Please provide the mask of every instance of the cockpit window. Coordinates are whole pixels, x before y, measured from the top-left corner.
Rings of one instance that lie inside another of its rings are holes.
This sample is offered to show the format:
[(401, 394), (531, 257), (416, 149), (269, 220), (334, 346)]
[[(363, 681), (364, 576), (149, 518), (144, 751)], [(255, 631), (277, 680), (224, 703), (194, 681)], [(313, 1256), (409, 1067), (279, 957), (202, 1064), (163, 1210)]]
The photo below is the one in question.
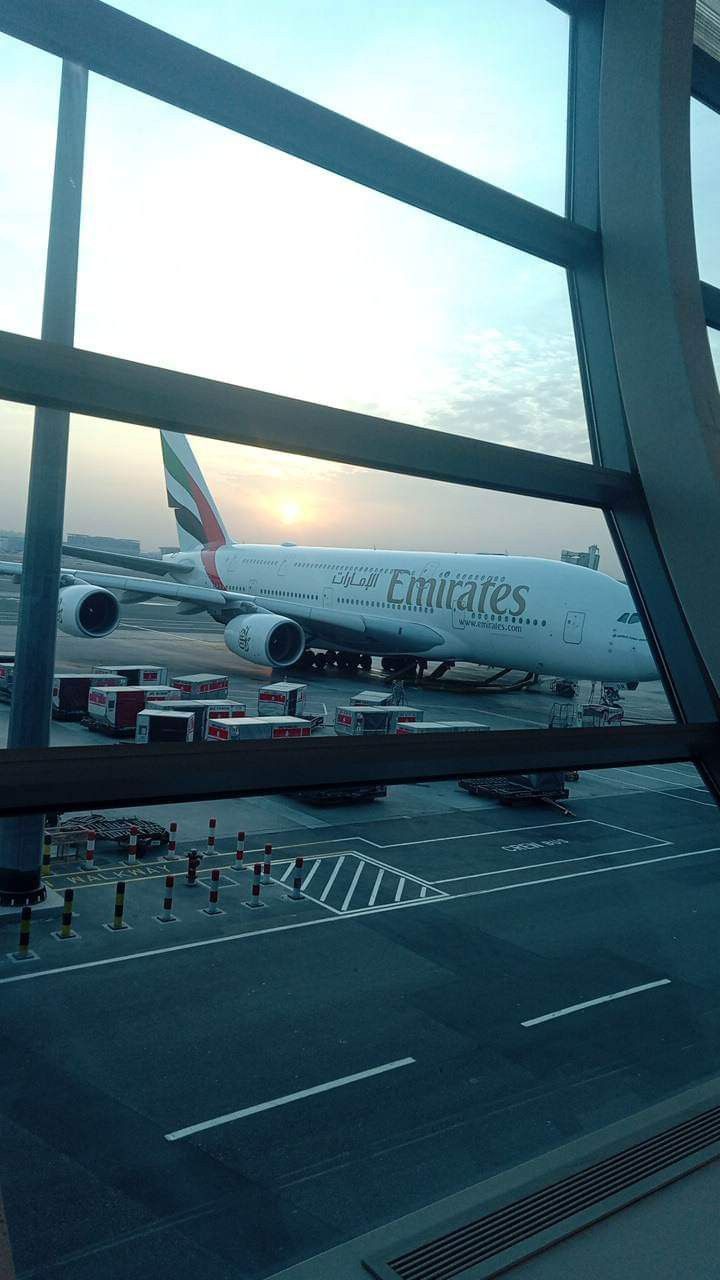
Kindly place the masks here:
[(638, 613), (631, 613), (628, 619), (628, 623), (631, 624), (640, 623), (640, 618)]
[(618, 621), (619, 622), (624, 623), (628, 621), (628, 613), (623, 613), (623, 614), (619, 616)]

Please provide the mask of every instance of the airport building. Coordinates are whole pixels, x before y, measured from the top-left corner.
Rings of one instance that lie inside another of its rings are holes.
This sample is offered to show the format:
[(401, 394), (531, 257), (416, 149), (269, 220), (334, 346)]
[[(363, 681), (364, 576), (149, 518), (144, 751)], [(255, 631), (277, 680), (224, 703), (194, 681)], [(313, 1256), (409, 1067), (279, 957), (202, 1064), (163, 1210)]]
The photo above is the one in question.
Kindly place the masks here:
[[(0, 1064), (0, 1275), (221, 1280), (473, 1280), (493, 1276), (654, 1280), (717, 1274), (716, 1204), (720, 1190), (720, 753), (720, 393), (720, 0), (521, 0), (506, 6), (420, 0), (413, 6), (175, 6), (172, 17), (139, 0), (130, 12), (95, 0), (3, 0), (0, 43), (11, 105), (7, 285), (18, 319), (0, 331), (0, 396), (33, 430), (24, 533), (1, 533), (0, 682), (0, 988), (5, 1046)], [(73, 504), (86, 486), (142, 535), (149, 495), (167, 491), (169, 544), (142, 554), (141, 539), (62, 534), (73, 414)], [(231, 446), (241, 446), (235, 543), (212, 494)], [(271, 509), (278, 537), (267, 545), (248, 541)], [(318, 546), (301, 544), (300, 531), (323, 517)]]

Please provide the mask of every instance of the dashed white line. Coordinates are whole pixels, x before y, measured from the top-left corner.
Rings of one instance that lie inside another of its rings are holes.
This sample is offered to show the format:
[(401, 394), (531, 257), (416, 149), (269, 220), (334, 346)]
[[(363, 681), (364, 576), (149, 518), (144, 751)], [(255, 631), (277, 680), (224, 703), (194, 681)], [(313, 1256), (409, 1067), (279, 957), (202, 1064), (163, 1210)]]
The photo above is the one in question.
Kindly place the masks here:
[(327, 883), (320, 896), (320, 902), (324, 903), (329, 894), (343, 864), (345, 860), (345, 855), (341, 855), (338, 860), (329, 878)]
[(404, 876), (400, 878), (394, 899), (396, 903), (401, 900), (406, 881), (406, 879)]
[(368, 904), (369, 907), (373, 907), (376, 901), (379, 890), (384, 874), (384, 868), (380, 868), (377, 875), (370, 897)]
[(670, 984), (671, 979), (666, 978), (613, 993), (555, 1011), (532, 1019), (526, 1020), (520, 1024), (524, 1027), (530, 1027), (572, 1014), (585, 1009), (614, 1001), (662, 986)]
[(303, 888), (307, 888), (313, 877), (322, 864), (319, 858), (313, 865), (305, 877), (303, 883)]
[(365, 861), (360, 861), (353, 878), (348, 891), (339, 910), (346, 911), (352, 899), (352, 897), (365, 865)]
[(407, 1057), (327, 1082), (239, 1110), (232, 1112), (165, 1134), (165, 1139), (172, 1142), (253, 1115), (373, 1077), (413, 1064), (416, 1059)]

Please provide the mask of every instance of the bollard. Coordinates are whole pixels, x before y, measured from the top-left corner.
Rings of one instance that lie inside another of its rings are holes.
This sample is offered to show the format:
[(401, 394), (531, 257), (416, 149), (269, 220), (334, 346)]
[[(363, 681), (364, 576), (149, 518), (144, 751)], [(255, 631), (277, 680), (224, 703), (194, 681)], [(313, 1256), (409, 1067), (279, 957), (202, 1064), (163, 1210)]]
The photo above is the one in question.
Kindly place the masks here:
[(262, 883), (266, 885), (271, 884), (271, 873), (272, 845), (266, 843), (264, 853)]
[(95, 864), (95, 855), (96, 833), (94, 830), (88, 831), (86, 843), (86, 851), (85, 870), (94, 870)]
[(207, 852), (210, 854), (215, 852), (216, 832), (217, 819), (215, 817), (211, 817), (209, 821), (209, 825), (207, 843)]
[(178, 826), (176, 822), (172, 821), (169, 825), (169, 837), (167, 849), (168, 855), (172, 857), (176, 855), (177, 847), (177, 832)]
[(52, 844), (52, 838), (49, 834), (45, 833), (43, 837), (42, 870), (42, 878), (49, 877), (52, 873), (51, 866)]
[(197, 886), (197, 871), (201, 860), (196, 849), (191, 849), (188, 858), (188, 863), (186, 879), (186, 885), (193, 888)]
[(137, 858), (138, 830), (137, 826), (131, 825), (128, 850), (127, 865), (131, 866), (136, 864)]
[(175, 880), (174, 875), (167, 875), (165, 881), (165, 893), (163, 901), (163, 907), (161, 913), (156, 916), (157, 920), (162, 923), (171, 922), (177, 922), (177, 917), (172, 913), (173, 901), (173, 892)]
[(304, 862), (304, 858), (300, 856), (295, 858), (295, 869), (293, 879), (293, 885), (292, 889), (287, 896), (291, 899), (296, 900), (303, 899), (305, 895), (301, 892), (302, 884), (302, 870)]
[(238, 831), (236, 841), (235, 863), (236, 869), (242, 869), (244, 864), (245, 848), (245, 831)]
[(216, 868), (211, 871), (211, 884), (209, 894), (208, 905), (202, 909), (205, 914), (211, 915), (224, 913), (218, 905), (219, 895), (220, 869)]
[(8, 954), (8, 958), (12, 961), (17, 963), (27, 961), (34, 960), (38, 958), (36, 953), (30, 949), (30, 937), (32, 914), (32, 908), (29, 906), (24, 906), (21, 910), (21, 915), (18, 948), (16, 952)]
[(251, 888), (251, 896), (249, 901), (243, 904), (250, 908), (257, 908), (263, 906), (260, 900), (261, 886), (261, 863), (255, 863), (253, 870), (253, 882)]
[(74, 890), (72, 888), (64, 890), (64, 899), (60, 930), (54, 931), (53, 936), (59, 940), (67, 940), (77, 938), (77, 934), (72, 928)]
[(129, 927), (123, 918), (124, 912), (126, 885), (125, 882), (117, 882), (116, 891), (113, 921), (105, 926), (108, 930), (117, 931), (126, 929)]

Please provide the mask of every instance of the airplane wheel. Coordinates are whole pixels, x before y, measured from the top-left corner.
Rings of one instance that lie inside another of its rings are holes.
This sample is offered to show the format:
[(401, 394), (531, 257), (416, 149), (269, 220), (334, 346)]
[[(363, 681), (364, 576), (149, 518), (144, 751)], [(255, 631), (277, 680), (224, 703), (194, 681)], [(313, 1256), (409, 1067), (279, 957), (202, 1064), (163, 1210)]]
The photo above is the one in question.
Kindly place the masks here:
[(327, 666), (338, 666), (339, 657), (338, 652), (330, 650), (325, 653), (326, 662)]
[(313, 657), (313, 664), (318, 671), (322, 671), (325, 669), (327, 662), (327, 655), (322, 652), (316, 652)]

